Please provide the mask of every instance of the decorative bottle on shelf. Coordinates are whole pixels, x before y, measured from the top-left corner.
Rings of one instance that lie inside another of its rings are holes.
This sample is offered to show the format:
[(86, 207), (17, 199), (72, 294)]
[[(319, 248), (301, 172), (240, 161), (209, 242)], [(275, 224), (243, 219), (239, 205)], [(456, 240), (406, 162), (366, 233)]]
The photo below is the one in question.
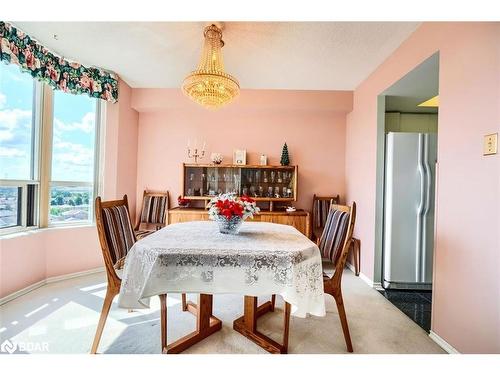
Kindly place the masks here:
[(263, 153), (260, 157), (260, 165), (264, 166), (267, 165), (267, 156), (264, 154)]

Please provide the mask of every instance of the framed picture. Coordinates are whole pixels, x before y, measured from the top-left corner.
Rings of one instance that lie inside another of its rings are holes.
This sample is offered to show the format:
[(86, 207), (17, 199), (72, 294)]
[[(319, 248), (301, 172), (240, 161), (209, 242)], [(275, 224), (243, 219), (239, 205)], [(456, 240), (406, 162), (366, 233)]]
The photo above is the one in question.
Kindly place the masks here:
[(234, 150), (233, 153), (233, 164), (240, 165), (246, 165), (246, 150)]

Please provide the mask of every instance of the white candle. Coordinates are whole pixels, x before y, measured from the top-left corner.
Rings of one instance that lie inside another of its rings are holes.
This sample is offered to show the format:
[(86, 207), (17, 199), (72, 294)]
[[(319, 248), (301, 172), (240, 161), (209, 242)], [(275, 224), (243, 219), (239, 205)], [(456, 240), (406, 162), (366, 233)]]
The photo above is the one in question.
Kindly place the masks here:
[(188, 139), (187, 144), (188, 150), (190, 147), (190, 139)]
[(202, 151), (204, 151), (205, 150), (206, 142), (204, 142), (203, 145)]
[(197, 140), (195, 137), (194, 149), (196, 150), (197, 148)]

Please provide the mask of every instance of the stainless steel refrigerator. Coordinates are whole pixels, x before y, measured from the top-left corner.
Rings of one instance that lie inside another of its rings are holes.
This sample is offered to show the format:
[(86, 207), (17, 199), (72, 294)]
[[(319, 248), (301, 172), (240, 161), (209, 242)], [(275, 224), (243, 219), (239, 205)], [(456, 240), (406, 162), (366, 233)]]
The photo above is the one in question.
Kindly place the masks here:
[(432, 275), (434, 240), (434, 225), (435, 169), (437, 158), (437, 135), (433, 133), (399, 133), (391, 132), (386, 135), (384, 213), (383, 262), (383, 287), (389, 289), (432, 289)]

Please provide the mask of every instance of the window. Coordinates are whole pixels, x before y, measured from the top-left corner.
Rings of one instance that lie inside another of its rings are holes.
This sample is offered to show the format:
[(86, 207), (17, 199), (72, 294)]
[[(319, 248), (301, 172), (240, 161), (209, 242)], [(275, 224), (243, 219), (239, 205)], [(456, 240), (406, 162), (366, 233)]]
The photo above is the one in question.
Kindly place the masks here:
[[(47, 86), (34, 80), (27, 74), (21, 72), (17, 66), (0, 63), (0, 234), (37, 226), (40, 222), (42, 226), (89, 222), (93, 219), (92, 204), (95, 195), (96, 165), (98, 158), (98, 145), (100, 114), (100, 101), (83, 95), (73, 95), (58, 91), (53, 91)], [(42, 116), (42, 108), (53, 108), (51, 116)], [(50, 138), (43, 135), (52, 134)]]
[(36, 111), (35, 94), (38, 86), (29, 75), (21, 73), (17, 66), (0, 63), (0, 229), (22, 226), (36, 225), (36, 210), (27, 207), (36, 199), (38, 180), (37, 155), (39, 137), (35, 124)]
[(77, 221), (88, 221), (92, 219), (92, 212), (91, 208), (94, 195), (94, 168), (96, 157), (96, 126), (98, 113), (96, 100), (82, 95), (77, 96), (58, 91), (54, 93), (54, 109), (50, 198), (50, 223), (71, 223)]

